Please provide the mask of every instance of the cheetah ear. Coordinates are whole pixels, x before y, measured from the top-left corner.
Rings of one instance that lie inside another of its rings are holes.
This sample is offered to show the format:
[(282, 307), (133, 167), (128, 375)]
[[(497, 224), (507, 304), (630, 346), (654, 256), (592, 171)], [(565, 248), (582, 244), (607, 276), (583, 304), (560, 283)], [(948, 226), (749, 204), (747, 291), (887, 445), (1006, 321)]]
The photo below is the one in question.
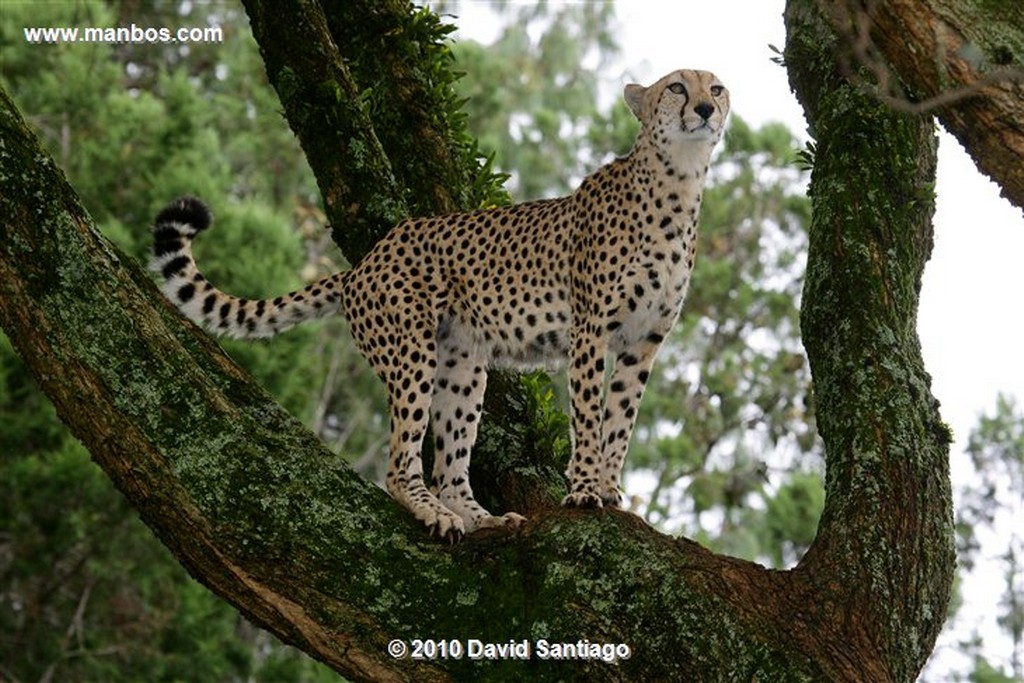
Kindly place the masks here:
[(629, 108), (638, 119), (641, 119), (641, 114), (644, 96), (647, 88), (636, 83), (626, 85), (624, 92), (624, 98)]

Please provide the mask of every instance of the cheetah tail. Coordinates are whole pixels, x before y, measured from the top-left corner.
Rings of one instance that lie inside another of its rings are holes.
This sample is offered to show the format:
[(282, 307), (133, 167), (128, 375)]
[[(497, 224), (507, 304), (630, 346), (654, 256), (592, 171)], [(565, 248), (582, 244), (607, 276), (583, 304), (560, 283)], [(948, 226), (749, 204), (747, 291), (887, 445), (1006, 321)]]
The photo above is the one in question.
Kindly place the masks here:
[(149, 267), (163, 275), (162, 291), (189, 319), (215, 334), (239, 338), (258, 338), (272, 336), (303, 322), (336, 313), (340, 309), (342, 283), (347, 273), (341, 272), (330, 275), (302, 289), (271, 299), (249, 300), (233, 296), (218, 289), (199, 272), (192, 254), (192, 241), (198, 233), (208, 228), (212, 222), (211, 212), (203, 202), (193, 197), (182, 197), (171, 202), (157, 215), (154, 225), (154, 255)]

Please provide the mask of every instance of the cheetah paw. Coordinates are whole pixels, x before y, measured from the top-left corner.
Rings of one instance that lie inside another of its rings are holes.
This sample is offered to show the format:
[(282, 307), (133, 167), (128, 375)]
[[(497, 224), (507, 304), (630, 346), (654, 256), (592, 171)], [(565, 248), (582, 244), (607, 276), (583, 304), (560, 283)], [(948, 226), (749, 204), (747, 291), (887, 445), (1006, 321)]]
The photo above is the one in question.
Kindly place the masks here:
[(509, 512), (500, 516), (488, 515), (475, 520), (472, 526), (472, 530), (488, 528), (502, 528), (510, 530), (516, 530), (523, 526), (528, 519), (523, 516), (513, 512)]
[(503, 520), (505, 527), (512, 529), (519, 529), (528, 521), (526, 517), (513, 512), (503, 514), (499, 519)]
[(452, 545), (459, 543), (464, 538), (465, 534), (462, 528), (453, 525), (445, 527), (440, 521), (426, 526), (430, 537), (435, 537)]
[(492, 518), (497, 522), (496, 526), (502, 526), (513, 531), (520, 528), (526, 523), (527, 518), (514, 512), (509, 512), (497, 517)]
[(601, 497), (595, 493), (589, 492), (575, 492), (567, 495), (562, 502), (563, 506), (585, 509), (599, 509), (603, 507), (603, 502)]
[(436, 537), (453, 545), (462, 540), (465, 535), (465, 529), (463, 520), (454, 514), (446, 510), (438, 511), (428, 520), (423, 520), (430, 536)]
[(611, 508), (622, 508), (622, 496), (620, 490), (616, 488), (611, 488), (601, 495), (601, 499), (604, 507)]

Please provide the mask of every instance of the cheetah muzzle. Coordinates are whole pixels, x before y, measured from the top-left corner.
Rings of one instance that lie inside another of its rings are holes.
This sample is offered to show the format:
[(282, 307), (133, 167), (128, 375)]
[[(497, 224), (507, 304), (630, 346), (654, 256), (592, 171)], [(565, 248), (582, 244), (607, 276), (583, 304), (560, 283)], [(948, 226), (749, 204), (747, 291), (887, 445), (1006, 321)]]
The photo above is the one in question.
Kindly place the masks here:
[[(386, 489), (435, 535), (452, 542), (479, 528), (521, 526), (526, 518), (513, 512), (494, 516), (475, 501), (469, 481), (470, 454), (477, 435), (489, 367), (529, 368), (568, 360), (573, 441), (565, 505), (586, 508), (619, 507), (621, 470), (639, 406), (656, 353), (680, 314), (693, 267), (702, 189), (712, 151), (721, 137), (729, 109), (729, 93), (713, 74), (703, 71), (674, 71), (647, 88), (633, 83), (625, 88), (625, 100), (642, 125), (631, 153), (602, 166), (565, 197), (437, 217), (409, 219), (398, 224), (351, 270), (335, 273), (299, 291), (266, 300), (243, 300), (216, 289), (198, 270), (190, 249), (193, 238), (212, 223), (209, 210), (196, 198), (175, 199), (155, 219), (153, 267), (164, 275), (163, 291), (189, 319), (216, 333), (241, 338), (268, 337), (305, 321), (341, 312), (349, 319), (354, 341), (386, 387), (391, 421)], [(421, 449), (431, 419), (437, 451), (429, 489), (423, 478)], [(614, 359), (612, 374), (606, 382), (605, 362)]]

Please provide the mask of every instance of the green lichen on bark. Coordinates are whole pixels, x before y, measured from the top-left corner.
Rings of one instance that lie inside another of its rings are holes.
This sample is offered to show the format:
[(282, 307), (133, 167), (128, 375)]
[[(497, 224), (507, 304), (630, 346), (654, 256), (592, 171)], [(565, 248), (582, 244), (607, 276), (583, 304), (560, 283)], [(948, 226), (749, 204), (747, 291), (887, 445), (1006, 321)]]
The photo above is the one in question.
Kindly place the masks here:
[(269, 80), (277, 92), (289, 121), (313, 170), (322, 194), (329, 220), (346, 238), (338, 241), (348, 259), (354, 263), (398, 220), (408, 215), (405, 190), (396, 180), (389, 160), (378, 139), (357, 84), (333, 44), (323, 12), (316, 3), (266, 3), (256, 0), (249, 0), (245, 4), (253, 31), (260, 45)]
[(954, 566), (951, 493), (948, 466), (948, 431), (941, 421), (922, 361), (915, 327), (922, 272), (932, 247), (933, 188), (936, 158), (934, 127), (930, 118), (895, 112), (844, 79), (836, 56), (841, 46), (815, 3), (790, 0), (786, 14), (789, 39), (785, 55), (792, 86), (804, 106), (816, 144), (810, 189), (813, 211), (801, 327), (814, 379), (820, 430), (828, 455), (825, 508), (814, 547), (802, 563), (807, 567), (823, 556), (830, 555), (838, 573), (835, 578), (851, 588), (835, 609), (861, 611), (879, 630), (870, 637), (883, 654), (893, 680), (911, 680), (921, 668), (944, 619)]
[(508, 202), (508, 197), (500, 184), (502, 177), (492, 173), (488, 164), (482, 163), (476, 142), (468, 132), (466, 115), (453, 86), (459, 76), (454, 70), (454, 60), (448, 39), (455, 26), (445, 24), (429, 9), (415, 6), (406, 0), (330, 0), (322, 3), (329, 28), (361, 92), (363, 104), (370, 114), (385, 154), (392, 160), (395, 175), (405, 192), (412, 215), (434, 215)]
[(258, 0), (244, 2), (271, 81), (317, 178), (337, 242), (351, 263), (357, 261), (401, 218), (447, 213), (508, 201), (497, 176), (481, 160), (452, 87), (455, 78), (447, 35), (452, 31), (431, 12), (401, 0), (379, 2), (269, 3)]
[(935, 4), (939, 16), (954, 18), (956, 25), (977, 27), (970, 37), (979, 54), (984, 61), (983, 65), (985, 69), (1009, 66), (1024, 68), (1024, 5), (1016, 0), (968, 0), (967, 2)]

